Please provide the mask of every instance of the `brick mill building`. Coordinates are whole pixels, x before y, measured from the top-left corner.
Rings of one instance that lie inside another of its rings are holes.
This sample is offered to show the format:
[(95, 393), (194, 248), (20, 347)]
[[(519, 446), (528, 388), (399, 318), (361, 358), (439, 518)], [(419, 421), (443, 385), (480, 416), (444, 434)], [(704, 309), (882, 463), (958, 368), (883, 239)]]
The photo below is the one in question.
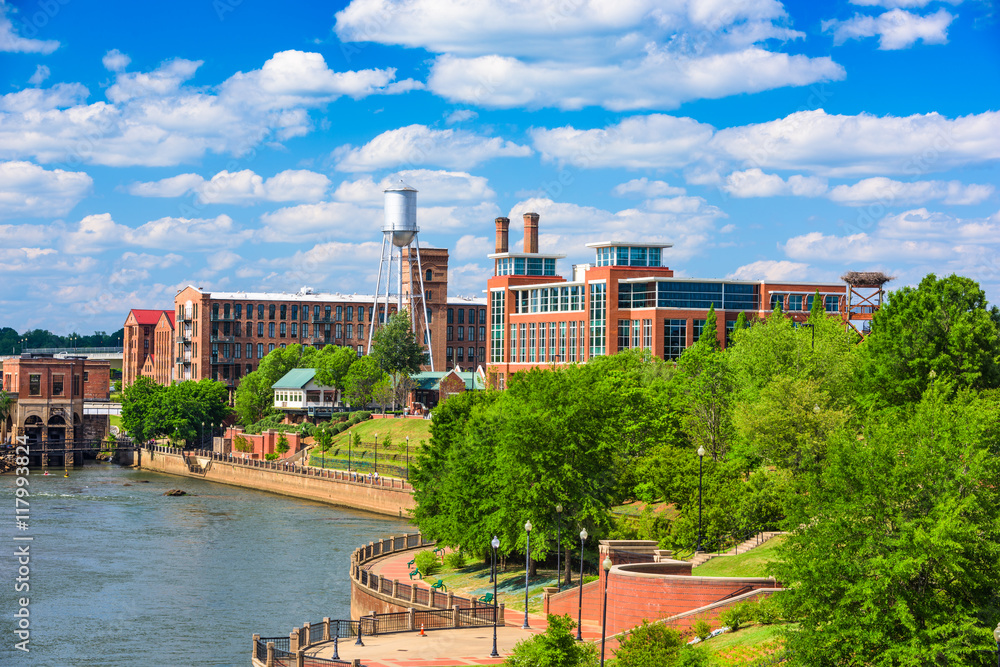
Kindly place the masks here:
[[(190, 285), (177, 294), (172, 314), (177, 323), (173, 335), (174, 344), (170, 356), (174, 381), (209, 378), (225, 382), (233, 388), (243, 377), (257, 368), (260, 360), (272, 350), (296, 343), (321, 347), (329, 344), (354, 348), (359, 356), (367, 352), (369, 329), (375, 316), (375, 297), (371, 295), (317, 293), (306, 287), (295, 293), (265, 292), (211, 292)], [(486, 317), (485, 298), (448, 298), (448, 251), (444, 249), (421, 249), (421, 267), (424, 273), (424, 294), (414, 293), (411, 298), (418, 319), (423, 312), (429, 320), (430, 336), (423, 344), (433, 347), (436, 367), (442, 370), (469, 363), (472, 355), (478, 363), (486, 358)], [(404, 280), (404, 303), (411, 302), (410, 285), (419, 286), (419, 280)], [(404, 250), (404, 266), (414, 277), (418, 267)], [(385, 321), (384, 305), (379, 305), (378, 322)], [(388, 306), (390, 315), (396, 311), (396, 303)], [(417, 321), (417, 331), (422, 330), (422, 321)]]
[(649, 349), (658, 358), (675, 359), (701, 336), (711, 306), (717, 313), (717, 336), (723, 348), (741, 311), (750, 319), (767, 317), (776, 306), (796, 321), (805, 321), (818, 291), (826, 313), (842, 315), (846, 309), (844, 284), (800, 283), (677, 278), (662, 262), (671, 243), (603, 242), (586, 244), (596, 252), (594, 264), (573, 265), (571, 280), (556, 274), (556, 263), (566, 255), (538, 253), (538, 213), (525, 213), (524, 218), (524, 252), (511, 252), (508, 248), (509, 218), (497, 218), (493, 276), (488, 281), (490, 330), (489, 365), (501, 388), (510, 374), (521, 370), (578, 362), (632, 348)]
[(7, 417), (0, 422), (0, 441), (12, 440), (25, 435), (30, 445), (43, 442), (54, 443), (85, 439), (97, 439), (104, 435), (103, 427), (107, 422), (107, 416), (89, 418), (84, 415), (84, 402), (92, 400), (108, 401), (109, 397), (110, 377), (110, 362), (70, 356), (56, 358), (51, 355), (25, 353), (20, 356), (3, 360), (3, 390), (14, 400)]

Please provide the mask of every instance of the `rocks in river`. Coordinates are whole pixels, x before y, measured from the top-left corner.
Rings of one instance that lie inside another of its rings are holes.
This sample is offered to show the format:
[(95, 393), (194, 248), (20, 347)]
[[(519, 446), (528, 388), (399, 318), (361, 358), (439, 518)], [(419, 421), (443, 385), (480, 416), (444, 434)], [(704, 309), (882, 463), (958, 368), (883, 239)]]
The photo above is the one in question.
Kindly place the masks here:
[(124, 487), (128, 487), (132, 486), (132, 484), (126, 483), (123, 484)]
[(172, 489), (167, 491), (162, 495), (167, 496), (184, 496), (188, 494), (184, 491), (179, 489)]
[(150, 483), (150, 480), (139, 480), (138, 483)]

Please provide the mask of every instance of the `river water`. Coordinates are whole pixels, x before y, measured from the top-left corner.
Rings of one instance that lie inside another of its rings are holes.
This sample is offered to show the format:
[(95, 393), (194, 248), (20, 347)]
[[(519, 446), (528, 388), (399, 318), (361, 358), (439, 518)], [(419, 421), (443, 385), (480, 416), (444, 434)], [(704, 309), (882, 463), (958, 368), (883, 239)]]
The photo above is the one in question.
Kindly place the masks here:
[[(352, 549), (380, 537), (414, 530), (402, 520), (203, 481), (91, 463), (64, 476), (62, 469), (45, 476), (33, 469), (29, 477), (30, 518), (27, 532), (15, 528), (15, 476), (0, 476), (0, 541), (0, 665), (43, 667), (128, 667), (249, 666), (252, 634), (286, 636), (293, 627), (324, 618), (350, 618), (349, 560)], [(15, 613), (21, 597), (30, 597), (30, 653), (15, 650)], [(15, 593), (18, 566), (15, 548), (30, 543), (30, 593)], [(163, 492), (178, 487), (192, 495), (165, 498)], [(14, 535), (34, 537), (32, 542), (14, 541)]]

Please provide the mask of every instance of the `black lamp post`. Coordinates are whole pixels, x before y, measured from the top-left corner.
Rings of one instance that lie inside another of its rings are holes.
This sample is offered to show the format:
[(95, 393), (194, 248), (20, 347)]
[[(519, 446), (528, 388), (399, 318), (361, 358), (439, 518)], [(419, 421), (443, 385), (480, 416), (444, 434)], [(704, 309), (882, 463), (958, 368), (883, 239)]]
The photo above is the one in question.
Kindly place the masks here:
[(347, 439), (348, 445), (348, 470), (349, 476), (351, 471), (351, 451), (352, 439), (349, 435)]
[(706, 453), (704, 447), (700, 446), (697, 452), (699, 457), (699, 527), (697, 548), (696, 551), (700, 552), (702, 545), (702, 484), (703, 462), (703, 458)]
[(378, 442), (377, 440), (378, 436), (377, 431), (374, 435), (375, 440), (374, 447), (374, 472), (377, 473), (377, 448)]
[(408, 482), (409, 478), (409, 436), (406, 436), (406, 479)]
[(998, 667), (1000, 667), (1000, 623), (998, 623), (997, 628), (993, 630), (993, 635), (997, 645), (997, 663)]
[(493, 640), (493, 648), (490, 657), (499, 657), (497, 646), (497, 625), (498, 609), (497, 592), (496, 569), (496, 562), (497, 550), (500, 544), (498, 537), (494, 536), (491, 542), (493, 559), (491, 573), (491, 578), (494, 585), (493, 603), (494, 609)]
[(529, 627), (528, 611), (529, 589), (530, 555), (530, 532), (532, 528), (530, 520), (525, 523), (524, 527), (526, 531), (526, 563), (525, 586), (525, 608), (524, 621), (522, 629), (528, 629)]
[(607, 592), (608, 588), (609, 572), (612, 565), (610, 558), (607, 555), (602, 564), (605, 574), (602, 619), (602, 628), (601, 651), (600, 666), (604, 667), (605, 654), (606, 626)]
[(555, 508), (557, 513), (557, 591), (561, 589), (561, 569), (560, 552), (561, 546), (560, 542), (561, 538), (561, 516), (563, 508), (561, 504), (557, 504)]
[(203, 446), (204, 442), (204, 436), (205, 424), (202, 420), (201, 424), (200, 437), (200, 441)]
[(584, 547), (584, 543), (588, 536), (586, 529), (584, 527), (579, 534), (581, 543), (580, 560), (579, 592), (578, 615), (577, 641), (582, 641), (582, 634), (581, 630), (582, 622), (582, 600)]

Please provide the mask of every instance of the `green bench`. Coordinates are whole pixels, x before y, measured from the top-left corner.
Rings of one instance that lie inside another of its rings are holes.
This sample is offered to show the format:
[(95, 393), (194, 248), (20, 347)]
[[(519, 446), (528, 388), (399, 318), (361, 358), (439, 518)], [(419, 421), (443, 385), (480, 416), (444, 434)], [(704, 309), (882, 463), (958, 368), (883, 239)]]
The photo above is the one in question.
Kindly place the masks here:
[(419, 578), (422, 578), (422, 574), (419, 570), (418, 568), (414, 568), (413, 570), (409, 571), (409, 577), (411, 581), (415, 576)]
[(483, 603), (489, 605), (493, 604), (494, 600), (494, 597), (492, 593), (488, 593), (483, 595), (478, 598), (478, 602)]
[(447, 587), (442, 579), (438, 579), (436, 583), (435, 583), (430, 587), (434, 590), (439, 590), (443, 592), (447, 592)]

